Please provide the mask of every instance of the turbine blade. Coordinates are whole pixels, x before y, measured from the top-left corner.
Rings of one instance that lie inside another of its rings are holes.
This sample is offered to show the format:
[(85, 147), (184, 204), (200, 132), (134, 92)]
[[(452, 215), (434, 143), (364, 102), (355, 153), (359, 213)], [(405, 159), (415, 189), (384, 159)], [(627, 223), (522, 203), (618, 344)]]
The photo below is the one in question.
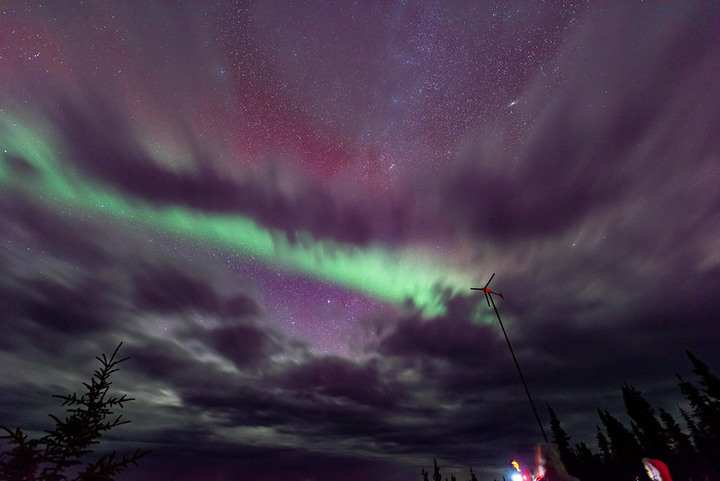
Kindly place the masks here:
[(485, 288), (487, 288), (494, 277), (495, 273), (494, 272), (488, 281), (485, 286)]

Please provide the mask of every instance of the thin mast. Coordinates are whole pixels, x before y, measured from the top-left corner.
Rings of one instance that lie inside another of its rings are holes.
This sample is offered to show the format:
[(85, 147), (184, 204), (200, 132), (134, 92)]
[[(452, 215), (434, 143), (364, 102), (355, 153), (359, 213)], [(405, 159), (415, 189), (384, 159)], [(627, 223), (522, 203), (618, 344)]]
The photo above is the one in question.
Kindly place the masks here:
[(495, 274), (494, 272), (490, 279), (487, 283), (484, 288), (471, 288), (471, 290), (483, 290), (489, 305), (492, 305), (493, 308), (505, 338), (512, 357), (528, 399), (543, 437), (546, 443), (549, 443), (548, 439), (539, 416), (526, 382), (506, 331), (502, 322), (500, 315), (493, 298), (492, 297), (493, 294), (502, 296), (502, 294), (492, 291), (487, 287)]

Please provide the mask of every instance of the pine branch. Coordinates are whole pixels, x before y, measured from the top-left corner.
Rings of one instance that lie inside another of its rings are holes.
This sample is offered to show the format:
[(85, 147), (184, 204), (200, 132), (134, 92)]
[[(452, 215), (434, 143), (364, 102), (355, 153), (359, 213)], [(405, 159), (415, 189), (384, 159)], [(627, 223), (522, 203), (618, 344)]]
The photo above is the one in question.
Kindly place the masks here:
[(66, 417), (49, 414), (54, 423), (54, 428), (38, 439), (31, 439), (18, 428), (14, 431), (6, 427), (1, 427), (7, 434), (0, 439), (8, 439), (13, 449), (7, 452), (0, 453), (0, 481), (69, 481), (66, 472), (68, 468), (84, 464), (84, 469), (71, 481), (108, 481), (131, 465), (138, 465), (138, 460), (151, 452), (137, 450), (131, 455), (124, 455), (118, 459), (115, 451), (104, 455), (94, 462), (84, 461), (84, 457), (94, 451), (90, 448), (99, 442), (104, 433), (129, 422), (115, 412), (115, 408), (123, 408), (125, 404), (135, 400), (126, 394), (119, 396), (110, 396), (111, 376), (119, 370), (118, 365), (130, 358), (117, 359), (117, 354), (123, 343), (119, 343), (109, 358), (104, 354), (96, 358), (101, 366), (94, 370), (89, 382), (82, 382), (86, 392), (52, 396), (62, 400), (61, 406), (66, 408)]

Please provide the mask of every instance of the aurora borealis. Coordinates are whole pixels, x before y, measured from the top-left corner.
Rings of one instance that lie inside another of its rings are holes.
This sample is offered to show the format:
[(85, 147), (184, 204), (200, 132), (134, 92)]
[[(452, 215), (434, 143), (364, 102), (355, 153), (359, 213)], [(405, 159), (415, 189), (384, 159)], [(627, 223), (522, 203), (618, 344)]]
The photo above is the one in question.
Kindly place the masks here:
[(0, 384), (0, 423), (42, 430), (55, 393), (70, 391), (90, 372), (94, 357), (122, 343), (128, 360), (115, 383), (138, 400), (125, 413), (132, 421), (110, 441), (120, 447), (141, 442), (155, 453), (120, 479), (298, 479), (417, 479), (434, 456), (461, 480), (470, 464), (481, 479), (501, 478), (511, 458), (529, 459), (538, 433), (493, 312), (471, 290), (496, 273), (493, 286), (507, 297), (498, 305), (539, 407), (551, 404), (575, 441), (594, 443), (595, 409), (621, 410), (620, 385), (629, 381), (671, 412), (679, 401), (673, 375), (686, 370), (685, 348), (719, 371), (720, 253), (720, 9), (709, 3), (646, 4), (567, 2), (235, 2), (120, 3), (116, 2), (19, 2), (0, 5)]
[(64, 205), (69, 208), (75, 208), (90, 215), (101, 212), (133, 225), (146, 226), (159, 232), (168, 232), (184, 238), (206, 242), (285, 269), (294, 270), (369, 294), (380, 299), (398, 303), (410, 298), (416, 306), (431, 313), (440, 314), (443, 308), (439, 290), (448, 289), (454, 294), (467, 286), (471, 280), (469, 275), (449, 273), (439, 265), (414, 257), (411, 251), (394, 253), (390, 250), (370, 247), (358, 249), (331, 241), (314, 240), (310, 234), (292, 232), (292, 236), (299, 238), (297, 243), (288, 241), (285, 233), (276, 229), (262, 228), (250, 218), (239, 214), (215, 212), (208, 213), (176, 204), (158, 206), (129, 201), (112, 191), (105, 190), (95, 182), (84, 180), (82, 174), (71, 170), (64, 172), (55, 146), (49, 145), (28, 127), (20, 124), (12, 117), (6, 120), (7, 128), (3, 135), (4, 155), (7, 160), (7, 168), (3, 175), (3, 183), (9, 188), (30, 189), (53, 200), (50, 208)]

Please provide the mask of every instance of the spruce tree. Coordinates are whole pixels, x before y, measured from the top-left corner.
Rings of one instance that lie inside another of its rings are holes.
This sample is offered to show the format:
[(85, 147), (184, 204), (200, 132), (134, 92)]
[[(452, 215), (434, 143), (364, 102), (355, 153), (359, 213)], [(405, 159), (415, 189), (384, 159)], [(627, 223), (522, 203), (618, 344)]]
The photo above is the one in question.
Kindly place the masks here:
[(713, 406), (708, 402), (707, 398), (695, 385), (678, 375), (680, 388), (682, 393), (690, 403), (693, 419), (691, 420), (689, 414), (684, 414), (686, 421), (691, 432), (696, 449), (701, 453), (709, 454), (713, 451), (715, 446), (720, 440), (720, 419), (718, 419), (718, 414), (714, 412)]
[(644, 456), (653, 458), (666, 459), (670, 452), (664, 430), (661, 424), (655, 416), (655, 411), (639, 390), (633, 386), (626, 384), (622, 387), (622, 394), (627, 413), (631, 419), (631, 427), (642, 447)]
[(602, 460), (605, 464), (609, 464), (613, 462), (613, 457), (610, 449), (610, 445), (608, 439), (602, 431), (598, 425), (596, 428), (597, 430), (596, 437), (600, 454)]
[(434, 466), (433, 480), (436, 481), (442, 481), (442, 476), (435, 458), (433, 458)]
[(550, 424), (553, 441), (557, 447), (562, 460), (566, 466), (575, 460), (570, 445), (570, 437), (562, 427), (561, 423), (552, 407), (548, 404), (547, 406), (550, 420)]
[(92, 461), (86, 461), (86, 456), (93, 452), (92, 446), (98, 444), (103, 434), (119, 426), (131, 422), (122, 419), (122, 415), (115, 416), (115, 410), (134, 400), (125, 394), (119, 397), (107, 395), (111, 385), (110, 376), (118, 370), (118, 365), (129, 358), (115, 359), (122, 344), (121, 342), (109, 358), (105, 354), (96, 358), (102, 366), (95, 370), (89, 383), (83, 383), (85, 390), (83, 394), (58, 395), (52, 396), (62, 400), (62, 406), (66, 406), (67, 416), (63, 419), (50, 414), (56, 426), (39, 439), (32, 439), (19, 428), (13, 430), (6, 427), (1, 427), (7, 434), (1, 437), (8, 440), (13, 449), (0, 453), (0, 480), (7, 481), (110, 481), (116, 476), (148, 453), (137, 450), (132, 454), (117, 458), (115, 450)]
[(716, 402), (720, 402), (720, 379), (711, 372), (706, 364), (698, 359), (691, 351), (687, 350), (685, 351), (693, 366), (693, 373), (700, 377), (700, 383), (703, 387), (704, 393), (712, 400)]
[(637, 440), (631, 431), (626, 428), (619, 420), (606, 411), (598, 410), (602, 422), (605, 427), (607, 436), (609, 443), (612, 460), (611, 469), (613, 478), (622, 478), (630, 476), (635, 476), (638, 471), (638, 461), (643, 457), (641, 448)]
[[(577, 444), (574, 449), (576, 454), (577, 463), (576, 472), (571, 473), (583, 481), (606, 481), (606, 476), (604, 475), (606, 467), (600, 455), (596, 454), (588, 447), (586, 443), (582, 442)], [(602, 436), (601, 432), (597, 433)]]
[(680, 426), (675, 420), (671, 414), (662, 408), (659, 409), (661, 421), (662, 420), (666, 437), (669, 442), (669, 446), (675, 456), (684, 457), (691, 457), (694, 453), (694, 448), (691, 442), (689, 435), (684, 432)]
[(470, 481), (478, 481), (476, 476), (471, 466), (470, 468), (470, 472), (471, 476)]
[(710, 372), (708, 366), (694, 356), (691, 352), (686, 352), (693, 366), (693, 371), (700, 379), (701, 389), (677, 375), (681, 391), (690, 404), (694, 419), (691, 419), (688, 413), (682, 412), (691, 432), (692, 439), (699, 456), (699, 460), (709, 471), (711, 476), (720, 476), (720, 398), (718, 398), (719, 384), (718, 378)]

